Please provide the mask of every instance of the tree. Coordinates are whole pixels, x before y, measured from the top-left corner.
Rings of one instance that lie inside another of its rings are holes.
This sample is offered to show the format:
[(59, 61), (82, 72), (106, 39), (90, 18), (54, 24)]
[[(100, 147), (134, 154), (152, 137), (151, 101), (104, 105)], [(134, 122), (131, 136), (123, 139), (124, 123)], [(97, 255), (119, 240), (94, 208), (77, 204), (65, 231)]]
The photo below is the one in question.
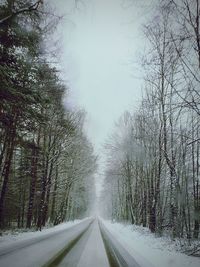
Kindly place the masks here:
[[(36, 93), (35, 86), (35, 66), (31, 63), (38, 54), (38, 45), (40, 42), (40, 29), (39, 25), (40, 21), (36, 8), (33, 15), (32, 11), (20, 13), (20, 16), (13, 16), (9, 17), (9, 14), (12, 14), (13, 10), (17, 5), (21, 6), (22, 2), (18, 1), (6, 1), (1, 7), (2, 26), (0, 31), (1, 47), (0, 53), (1, 71), (0, 78), (2, 82), (0, 91), (1, 101), (1, 113), (0, 117), (1, 127), (1, 154), (0, 158), (1, 170), (1, 178), (2, 184), (0, 200), (0, 223), (3, 224), (3, 217), (5, 197), (7, 189), (12, 160), (15, 147), (19, 134), (17, 129), (26, 127), (29, 119), (35, 111), (34, 107), (40, 99)], [(24, 25), (26, 21), (30, 27), (25, 28)]]
[[(83, 133), (84, 117), (81, 112), (73, 112), (63, 105), (63, 99), (68, 89), (61, 81), (59, 72), (47, 59), (43, 50), (45, 37), (48, 31), (48, 15), (42, 1), (11, 0), (0, 3), (0, 77), (1, 81), (0, 94), (1, 99), (0, 116), (0, 185), (1, 192), (0, 199), (0, 228), (11, 227), (35, 227), (40, 230), (50, 221), (55, 224), (62, 222), (67, 219), (84, 216), (91, 204), (91, 200), (86, 194), (91, 194), (92, 186), (88, 188), (85, 182), (89, 179), (92, 184), (96, 163), (96, 159), (91, 145)], [(79, 191), (79, 202), (83, 205), (78, 209), (75, 199)]]

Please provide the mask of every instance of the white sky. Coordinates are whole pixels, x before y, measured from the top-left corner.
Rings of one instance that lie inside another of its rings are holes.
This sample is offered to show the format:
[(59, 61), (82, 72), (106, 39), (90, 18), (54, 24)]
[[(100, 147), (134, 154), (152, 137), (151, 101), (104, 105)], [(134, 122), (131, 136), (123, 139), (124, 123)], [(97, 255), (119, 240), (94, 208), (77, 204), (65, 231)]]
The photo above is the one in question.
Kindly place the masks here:
[(101, 147), (108, 135), (111, 134), (114, 124), (125, 110), (131, 110), (136, 109), (141, 98), (141, 88), (142, 80), (140, 79), (141, 75), (138, 70), (140, 67), (138, 63), (144, 48), (144, 42), (142, 31), (142, 24), (149, 13), (151, 0), (83, 0), (78, 4), (78, 8), (73, 8), (74, 4), (74, 0), (59, 0), (55, 1), (51, 0), (58, 11), (65, 16), (60, 25), (57, 33), (61, 49), (61, 60), (63, 76), (68, 82), (70, 89), (66, 104), (75, 107), (80, 107), (85, 109), (87, 113), (87, 122), (85, 126), (86, 131), (89, 138), (93, 143), (96, 152), (101, 154)]

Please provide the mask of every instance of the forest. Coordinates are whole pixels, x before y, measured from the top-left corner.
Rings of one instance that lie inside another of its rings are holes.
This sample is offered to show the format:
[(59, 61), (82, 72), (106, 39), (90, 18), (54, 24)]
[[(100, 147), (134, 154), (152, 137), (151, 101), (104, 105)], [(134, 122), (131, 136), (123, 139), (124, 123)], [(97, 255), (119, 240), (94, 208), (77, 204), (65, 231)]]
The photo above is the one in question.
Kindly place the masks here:
[(94, 183), (93, 174), (96, 168), (96, 158), (92, 145), (87, 138), (83, 129), (85, 114), (83, 110), (72, 110), (64, 105), (63, 99), (67, 97), (69, 89), (62, 80), (59, 69), (54, 64), (55, 59), (47, 48), (46, 44), (61, 19), (41, 0), (36, 1), (30, 0), (8, 0), (0, 2), (0, 78), (1, 82), (0, 89), (0, 229), (15, 228), (32, 228), (41, 229), (48, 223), (56, 225), (64, 221), (82, 217), (88, 214), (91, 204), (91, 197), (94, 193)]
[[(102, 217), (114, 221), (148, 227), (152, 233), (161, 236), (166, 233), (173, 239), (182, 238), (189, 243), (193, 240), (198, 240), (200, 236), (200, 65), (200, 0), (158, 0), (155, 12), (143, 27), (145, 49), (141, 53), (140, 63), (143, 73), (143, 93), (138, 107), (131, 111), (125, 111), (116, 123), (113, 132), (107, 139), (104, 146), (105, 158), (104, 182), (99, 201), (99, 207)], [(66, 221), (85, 218), (91, 214), (97, 199), (95, 190), (96, 186), (94, 178), (98, 168), (97, 157), (92, 143), (87, 136), (85, 125), (87, 113), (82, 109), (74, 109), (67, 104), (68, 94), (71, 89), (63, 79), (56, 57), (47, 44), (51, 39), (62, 18), (43, 0), (1, 0), (0, 5), (0, 171), (0, 229), (31, 228), (39, 230), (48, 225), (56, 225)]]
[(154, 233), (161, 235), (166, 232), (173, 238), (184, 238), (189, 241), (200, 237), (200, 171), (199, 167), (200, 145), (200, 27), (200, 8), (198, 0), (176, 0), (168, 1), (160, 1), (153, 18), (144, 26), (144, 32), (147, 48), (141, 60), (141, 64), (144, 71), (144, 77), (143, 96), (139, 107), (133, 112), (125, 112), (118, 121), (112, 134), (107, 140), (105, 146), (106, 159), (105, 182), (101, 201), (108, 204), (103, 204), (102, 210), (107, 218), (121, 222), (126, 222), (147, 227)]

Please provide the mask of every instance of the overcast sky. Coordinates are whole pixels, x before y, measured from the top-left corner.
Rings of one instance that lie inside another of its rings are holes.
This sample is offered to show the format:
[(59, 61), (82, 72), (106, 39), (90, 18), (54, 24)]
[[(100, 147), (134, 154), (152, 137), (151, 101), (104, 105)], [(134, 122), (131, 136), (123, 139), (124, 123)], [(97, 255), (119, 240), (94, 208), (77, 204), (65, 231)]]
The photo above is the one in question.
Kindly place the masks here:
[(144, 38), (142, 32), (142, 26), (151, 9), (149, 7), (151, 0), (80, 0), (76, 9), (73, 0), (57, 0), (56, 3), (52, 0), (56, 8), (59, 13), (65, 15), (61, 23), (57, 32), (59, 43), (61, 59), (62, 73), (70, 88), (69, 95), (64, 104), (74, 107), (84, 108), (87, 113), (87, 122), (85, 126), (86, 131), (89, 138), (92, 142), (97, 153), (100, 153), (102, 145), (109, 134), (111, 134), (114, 124), (125, 110), (133, 110), (138, 107), (141, 97), (141, 90), (142, 82), (139, 61), (144, 49)]

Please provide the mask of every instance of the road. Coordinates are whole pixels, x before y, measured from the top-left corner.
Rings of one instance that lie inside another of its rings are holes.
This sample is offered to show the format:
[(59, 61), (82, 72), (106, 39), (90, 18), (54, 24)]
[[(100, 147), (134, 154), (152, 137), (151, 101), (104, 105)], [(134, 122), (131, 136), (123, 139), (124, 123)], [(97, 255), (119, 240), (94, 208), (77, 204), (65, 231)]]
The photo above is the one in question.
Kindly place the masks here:
[(67, 229), (54, 233), (50, 233), (44, 236), (29, 240), (18, 242), (13, 245), (0, 249), (0, 266), (3, 267), (57, 267), (115, 267), (140, 267), (135, 261), (118, 242), (106, 229), (102, 222), (100, 222), (96, 219), (91, 218)]

